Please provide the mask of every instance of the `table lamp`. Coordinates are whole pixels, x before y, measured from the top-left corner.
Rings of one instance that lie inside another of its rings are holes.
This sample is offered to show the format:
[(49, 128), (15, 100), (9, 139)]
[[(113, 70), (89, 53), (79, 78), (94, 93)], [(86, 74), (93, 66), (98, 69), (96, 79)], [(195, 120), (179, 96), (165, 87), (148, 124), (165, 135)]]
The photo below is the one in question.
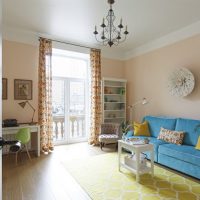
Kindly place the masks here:
[(35, 110), (33, 106), (28, 102), (30, 101), (25, 101), (18, 103), (23, 109), (27, 104), (32, 108), (33, 112), (32, 119), (30, 124), (34, 124), (33, 120), (34, 118)]
[(130, 110), (130, 116), (132, 122), (132, 112), (133, 108), (139, 104), (144, 105), (148, 103), (147, 99), (146, 98), (142, 98), (144, 99), (140, 100), (133, 104), (128, 106), (128, 107)]

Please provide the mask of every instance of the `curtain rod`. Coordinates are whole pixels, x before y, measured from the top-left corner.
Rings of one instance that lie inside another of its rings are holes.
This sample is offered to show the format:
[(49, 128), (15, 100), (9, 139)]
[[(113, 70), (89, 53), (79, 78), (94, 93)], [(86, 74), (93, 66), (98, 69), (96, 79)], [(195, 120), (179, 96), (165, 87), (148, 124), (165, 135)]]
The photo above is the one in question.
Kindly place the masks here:
[[(74, 46), (86, 48), (90, 49), (101, 50), (101, 49), (91, 47), (77, 44), (72, 43), (68, 42), (66, 42), (58, 40), (46, 38), (47, 39), (48, 39), (55, 42), (66, 44)], [(44, 37), (39, 37), (39, 39), (42, 38)]]

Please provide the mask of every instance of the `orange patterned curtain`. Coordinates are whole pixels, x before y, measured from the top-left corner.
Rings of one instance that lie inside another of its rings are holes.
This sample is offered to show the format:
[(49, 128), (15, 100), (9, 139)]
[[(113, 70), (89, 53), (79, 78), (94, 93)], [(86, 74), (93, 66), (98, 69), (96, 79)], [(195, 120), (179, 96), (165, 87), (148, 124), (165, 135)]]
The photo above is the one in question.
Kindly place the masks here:
[(99, 144), (98, 137), (100, 133), (101, 119), (101, 54), (100, 50), (93, 49), (92, 48), (90, 52), (91, 72), (91, 127), (90, 132), (91, 134), (89, 139), (89, 143), (94, 145), (98, 145)]
[(52, 48), (52, 41), (44, 38), (40, 38), (39, 57), (39, 87), (38, 85), (39, 93), (39, 103), (38, 118), (40, 127), (41, 141), (41, 147), (43, 152), (48, 153), (48, 152), (53, 150), (53, 127), (52, 106), (52, 68), (51, 64)]

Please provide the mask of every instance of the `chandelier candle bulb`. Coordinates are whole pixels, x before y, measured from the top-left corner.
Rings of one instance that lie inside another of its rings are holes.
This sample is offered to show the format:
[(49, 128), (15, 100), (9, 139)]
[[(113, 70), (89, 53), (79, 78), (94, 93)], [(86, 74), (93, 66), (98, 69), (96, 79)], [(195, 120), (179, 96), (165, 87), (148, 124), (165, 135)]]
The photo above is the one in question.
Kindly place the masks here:
[(95, 31), (93, 32), (96, 36), (98, 34), (96, 25), (95, 27)]
[(127, 31), (128, 29), (126, 24), (126, 28), (124, 34), (126, 35), (130, 32)]

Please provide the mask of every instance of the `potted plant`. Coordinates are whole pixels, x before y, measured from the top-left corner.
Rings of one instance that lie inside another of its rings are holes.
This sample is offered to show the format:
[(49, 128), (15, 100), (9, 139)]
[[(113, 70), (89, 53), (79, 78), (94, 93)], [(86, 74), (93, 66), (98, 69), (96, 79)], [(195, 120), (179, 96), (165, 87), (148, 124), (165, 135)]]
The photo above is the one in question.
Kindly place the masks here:
[(123, 121), (121, 124), (122, 135), (122, 139), (124, 139), (129, 130), (131, 130), (132, 126), (129, 122), (130, 121)]

